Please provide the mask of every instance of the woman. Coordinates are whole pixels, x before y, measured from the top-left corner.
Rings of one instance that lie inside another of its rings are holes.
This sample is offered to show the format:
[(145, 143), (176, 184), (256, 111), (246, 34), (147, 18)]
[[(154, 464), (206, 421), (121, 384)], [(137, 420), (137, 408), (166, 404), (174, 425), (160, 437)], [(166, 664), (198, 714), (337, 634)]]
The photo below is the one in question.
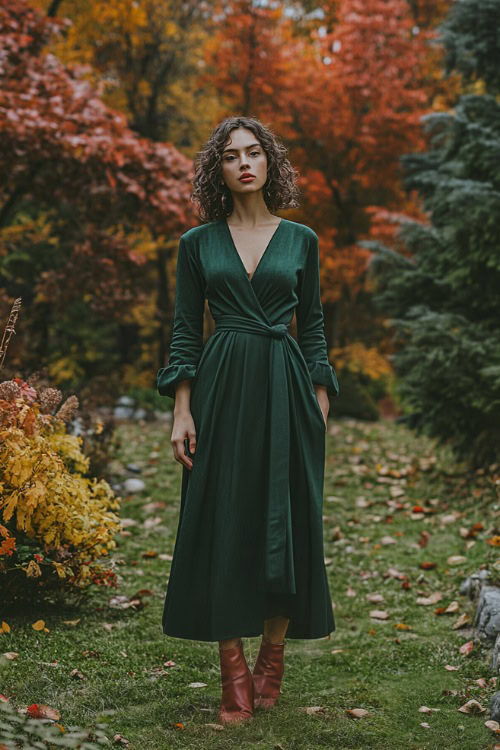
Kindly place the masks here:
[[(324, 562), (322, 516), (325, 444), (329, 398), (339, 392), (335, 371), (328, 362), (320, 295), (318, 236), (308, 226), (274, 216), (273, 211), (297, 206), (296, 174), (286, 157), (286, 150), (269, 129), (253, 117), (228, 117), (218, 125), (196, 158), (193, 197), (205, 222), (182, 234), (178, 251), (174, 323), (168, 365), (157, 372), (158, 393), (176, 398), (171, 442), (176, 460), (183, 466), (180, 516), (163, 614), (163, 633), (176, 637), (219, 642), (222, 689), (220, 722), (251, 720), (255, 706), (270, 708), (280, 696), (285, 638), (321, 638), (336, 630)], [(242, 638), (263, 635), (252, 675), (244, 657)], [(205, 297), (215, 322), (215, 331), (203, 346), (203, 318)], [(297, 324), (297, 340), (287, 331), (295, 309)]]

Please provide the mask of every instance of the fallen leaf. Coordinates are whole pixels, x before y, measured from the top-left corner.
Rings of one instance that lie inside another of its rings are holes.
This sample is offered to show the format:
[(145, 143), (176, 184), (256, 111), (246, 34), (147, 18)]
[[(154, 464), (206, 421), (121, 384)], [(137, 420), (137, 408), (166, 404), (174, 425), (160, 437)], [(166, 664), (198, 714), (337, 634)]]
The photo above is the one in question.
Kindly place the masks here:
[(126, 746), (129, 744), (129, 740), (120, 734), (115, 734), (113, 738), (113, 742), (116, 744), (120, 744), (121, 745)]
[(0, 632), (9, 633), (11, 630), (10, 626), (4, 621), (2, 621), (1, 625)]
[(43, 719), (47, 719), (55, 721), (59, 720), (62, 717), (59, 711), (46, 704), (37, 704), (35, 703), (27, 707), (26, 711), (32, 718)]
[(391, 536), (387, 535), (381, 538), (380, 541), (381, 544), (384, 545), (396, 544), (397, 542), (398, 541)]
[(369, 715), (369, 711), (365, 709), (359, 708), (356, 708), (352, 709), (346, 709), (345, 713), (353, 718), (361, 718), (365, 717)]
[(463, 627), (471, 622), (471, 618), (467, 613), (463, 613), (458, 619), (452, 626), (453, 629), (458, 629), (462, 627)]
[(75, 626), (81, 621), (81, 618), (79, 618), (75, 620), (67, 620), (63, 621), (63, 623), (68, 625)]
[(366, 594), (365, 598), (369, 601), (373, 603), (381, 602), (385, 601), (385, 599), (383, 595), (379, 593), (374, 593), (370, 594)]
[(428, 722), (424, 722), (420, 723), (420, 725), (422, 728), (430, 728), (430, 724), (429, 726)]
[(40, 620), (42, 619), (38, 620), (34, 623), (32, 624), (32, 628), (37, 631), (39, 631), (45, 628), (45, 624), (44, 620)]
[(484, 723), (484, 726), (491, 730), (492, 732), (496, 734), (500, 734), (500, 725), (497, 721), (489, 720)]
[(370, 610), (370, 617), (377, 619), (384, 620), (388, 619), (389, 618), (389, 614), (385, 611), (379, 610)]
[(6, 659), (11, 660), (16, 660), (19, 655), (19, 653), (17, 652), (5, 652), (2, 654)]
[(331, 650), (332, 655), (333, 654), (342, 653), (346, 650), (345, 649), (340, 648)]
[(459, 648), (459, 652), (462, 654), (466, 655), (470, 653), (471, 652), (473, 648), (474, 643), (472, 640), (465, 643)]
[(124, 528), (137, 525), (138, 523), (139, 522), (134, 519), (130, 518), (121, 518), (120, 523), (121, 527)]
[(428, 532), (424, 530), (420, 532), (420, 537), (418, 541), (418, 546), (423, 548), (423, 547), (427, 546), (430, 536), (429, 532)]
[(207, 685), (206, 683), (200, 682), (193, 682), (189, 684), (188, 687), (195, 688), (206, 687)]
[(461, 555), (454, 555), (456, 556), (451, 556), (447, 558), (447, 563), (452, 566), (459, 565), (464, 563), (467, 562), (467, 558), (465, 556)]
[(437, 711), (438, 711), (442, 710), (438, 708), (431, 708), (426, 706), (422, 706), (418, 709), (419, 711), (420, 712), (430, 714)]
[(424, 561), (419, 564), (420, 569), (433, 569), (437, 566), (437, 562), (428, 561)]
[(214, 730), (214, 731), (218, 731), (223, 730), (225, 729), (224, 725), (220, 724), (212, 723), (207, 723), (203, 726), (205, 726)]
[(357, 593), (353, 588), (349, 587), (346, 591), (346, 596), (350, 597), (354, 597), (358, 594)]
[(483, 712), (487, 710), (475, 699), (470, 699), (472, 700), (467, 701), (464, 705), (456, 710), (469, 714), (475, 714)]
[(428, 597), (418, 597), (416, 600), (416, 604), (425, 606), (435, 604), (443, 598), (443, 594), (440, 592), (435, 592)]
[(474, 683), (477, 684), (482, 688), (486, 688), (488, 685), (488, 683), (486, 679), (484, 678), (480, 678), (476, 680), (473, 680)]
[(395, 568), (390, 567), (387, 571), (386, 575), (395, 578), (402, 580), (400, 579), (405, 579), (407, 576)]
[(403, 623), (395, 623), (394, 627), (399, 630), (411, 630), (411, 626), (407, 624)]
[(85, 678), (81, 671), (80, 671), (76, 668), (71, 671), (70, 676), (74, 679), (81, 679), (81, 680), (85, 679)]
[(445, 670), (450, 671), (458, 671), (460, 667), (451, 665), (445, 665), (444, 668)]
[(389, 491), (392, 498), (400, 497), (404, 495), (405, 494), (404, 490), (400, 487), (394, 486), (395, 485), (391, 486)]

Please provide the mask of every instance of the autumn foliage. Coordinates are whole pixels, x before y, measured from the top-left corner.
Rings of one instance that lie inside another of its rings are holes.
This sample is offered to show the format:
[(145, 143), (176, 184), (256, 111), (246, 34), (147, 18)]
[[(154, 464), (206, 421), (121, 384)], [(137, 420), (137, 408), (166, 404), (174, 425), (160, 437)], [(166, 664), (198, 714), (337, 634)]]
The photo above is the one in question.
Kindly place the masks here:
[(114, 585), (116, 574), (102, 562), (116, 544), (114, 537), (119, 528), (119, 502), (106, 480), (88, 477), (89, 460), (81, 451), (81, 437), (68, 434), (66, 426), (79, 404), (73, 395), (60, 406), (61, 392), (49, 387), (40, 391), (21, 379), (0, 382), (0, 586), (4, 602), (32, 594), (34, 588), (50, 591), (55, 589), (84, 590), (91, 584)]

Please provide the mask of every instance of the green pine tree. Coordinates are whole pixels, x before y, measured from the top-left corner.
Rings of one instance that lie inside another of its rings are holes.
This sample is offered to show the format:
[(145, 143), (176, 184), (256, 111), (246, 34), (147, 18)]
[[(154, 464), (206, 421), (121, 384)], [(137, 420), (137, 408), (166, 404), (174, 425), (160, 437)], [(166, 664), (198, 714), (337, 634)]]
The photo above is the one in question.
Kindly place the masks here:
[(395, 369), (401, 378), (401, 394), (411, 410), (410, 425), (451, 445), (459, 459), (468, 459), (475, 468), (500, 460), (500, 4), (500, 0), (457, 0), (439, 31), (446, 50), (445, 71), (458, 70), (463, 77), (464, 91), (453, 112), (427, 114), (423, 124), (429, 134), (429, 152), (403, 155), (404, 186), (419, 193), (431, 223), (406, 222), (398, 233), (410, 254), (410, 258), (374, 242), (362, 243), (375, 251), (370, 268), (376, 281), (375, 304), (390, 315), (396, 331)]

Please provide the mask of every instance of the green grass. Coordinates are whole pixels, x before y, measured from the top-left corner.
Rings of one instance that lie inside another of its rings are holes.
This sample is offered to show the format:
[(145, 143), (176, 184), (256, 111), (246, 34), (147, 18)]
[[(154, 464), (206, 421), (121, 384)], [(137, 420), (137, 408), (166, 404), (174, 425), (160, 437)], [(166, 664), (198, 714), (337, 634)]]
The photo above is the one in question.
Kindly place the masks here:
[[(119, 427), (114, 466), (131, 462), (141, 464), (148, 491), (123, 499), (121, 516), (139, 521), (120, 539), (114, 557), (120, 577), (119, 590), (97, 590), (79, 610), (35, 607), (29, 614), (0, 613), (12, 631), (2, 635), (0, 652), (15, 651), (20, 654), (0, 675), (0, 691), (19, 707), (42, 702), (61, 710), (61, 725), (92, 727), (106, 710), (110, 738), (120, 732), (138, 750), (234, 748), (301, 750), (317, 748), (401, 750), (476, 750), (495, 747), (494, 736), (483, 726), (490, 714), (466, 715), (456, 710), (473, 696), (487, 708), (495, 684), (482, 689), (472, 681), (482, 677), (489, 679), (488, 650), (476, 643), (470, 655), (462, 657), (457, 648), (472, 637), (471, 628), (455, 630), (451, 626), (464, 611), (474, 616), (474, 606), (457, 593), (461, 580), (484, 563), (496, 572), (497, 551), (484, 540), (494, 535), (498, 516), (494, 481), (487, 473), (472, 475), (453, 463), (448, 452), (390, 422), (371, 424), (349, 421), (330, 424), (327, 445), (324, 503), (325, 552), (337, 627), (328, 640), (287, 640), (282, 697), (272, 712), (257, 711), (252, 724), (215, 730), (205, 724), (216, 723), (220, 699), (218, 644), (170, 638), (162, 634), (161, 617), (170, 561), (142, 556), (145, 551), (172, 554), (178, 518), (181, 468), (172, 458), (169, 429), (158, 424)], [(149, 589), (142, 610), (110, 608), (109, 599), (116, 594), (132, 595), (140, 589)], [(258, 652), (259, 638), (243, 640), (251, 667)], [(439, 591), (444, 595), (439, 604), (420, 606), (415, 599)], [(475, 538), (464, 539), (459, 532), (479, 521), (485, 525)], [(460, 611), (446, 615), (435, 615), (435, 609), (457, 599)], [(348, 708), (367, 708), (370, 716), (354, 720), (345, 713)], [(407, 576), (408, 589), (396, 578), (383, 575), (393, 566)], [(393, 499), (403, 507), (389, 507), (391, 486), (403, 488), (404, 494)], [(369, 610), (385, 609), (391, 617), (386, 621), (373, 621)], [(412, 507), (418, 503), (435, 511), (412, 519)], [(43, 617), (50, 632), (35, 632), (30, 624)], [(465, 555), (466, 562), (454, 567), (446, 562), (450, 555)], [(366, 594), (383, 593), (385, 602), (369, 603)], [(423, 570), (418, 565), (425, 560), (437, 563), (435, 569)], [(144, 520), (158, 516), (160, 523), (145, 529)], [(418, 712), (421, 705), (440, 709), (430, 715)], [(322, 710), (308, 715), (300, 707), (321, 706)], [(397, 541), (393, 545), (379, 543), (388, 534)], [(424, 531), (429, 533), (427, 546), (418, 545)], [(85, 676), (83, 680), (70, 676), (75, 667)], [(190, 682), (205, 682), (208, 687), (190, 688)], [(397, 630), (395, 623), (406, 623), (412, 630)], [(457, 672), (445, 671), (446, 663), (460, 667)], [(453, 521), (440, 523), (453, 513), (461, 514)], [(62, 622), (81, 618), (76, 626)], [(176, 666), (162, 666), (171, 659)]]

